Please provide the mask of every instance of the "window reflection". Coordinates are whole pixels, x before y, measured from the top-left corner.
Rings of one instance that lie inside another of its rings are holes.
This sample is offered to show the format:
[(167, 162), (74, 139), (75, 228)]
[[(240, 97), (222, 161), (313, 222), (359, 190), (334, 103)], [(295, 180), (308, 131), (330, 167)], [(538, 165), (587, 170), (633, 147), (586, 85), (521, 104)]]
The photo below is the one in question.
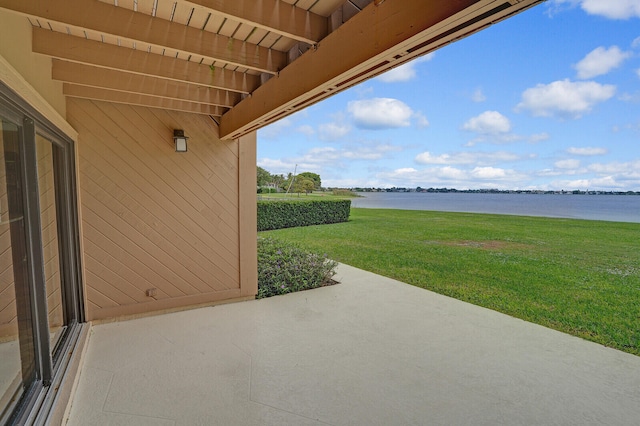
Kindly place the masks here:
[(55, 181), (53, 163), (53, 144), (41, 136), (36, 135), (36, 145), (38, 172), (38, 182), (44, 262), (45, 283), (47, 298), (47, 306), (52, 354), (62, 333), (64, 324), (63, 307), (60, 276), (58, 230), (56, 212)]
[[(5, 163), (12, 160), (5, 157), (4, 137), (17, 139), (18, 127), (11, 123), (0, 119), (0, 412), (15, 399), (22, 383), (22, 375), (17, 302), (13, 260), (14, 254), (12, 247), (12, 229), (9, 211), (9, 188), (15, 184), (10, 177), (8, 180)], [(18, 221), (23, 221), (20, 217), (13, 217), (14, 229)]]

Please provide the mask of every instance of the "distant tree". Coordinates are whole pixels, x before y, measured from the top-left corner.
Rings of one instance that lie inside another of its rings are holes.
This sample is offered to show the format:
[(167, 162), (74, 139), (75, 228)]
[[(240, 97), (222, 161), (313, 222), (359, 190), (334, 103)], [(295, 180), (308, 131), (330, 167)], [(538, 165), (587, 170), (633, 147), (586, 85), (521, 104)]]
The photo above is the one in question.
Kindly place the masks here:
[(293, 192), (300, 194), (301, 193), (308, 193), (313, 191), (314, 187), (314, 183), (311, 179), (307, 179), (298, 175), (295, 180), (292, 187)]
[(316, 190), (320, 190), (321, 186), (321, 180), (320, 175), (310, 172), (304, 172), (297, 175), (297, 178), (303, 178), (311, 180), (313, 182), (315, 191)]
[(263, 168), (258, 166), (257, 169), (257, 186), (260, 187), (265, 186), (270, 183), (271, 183), (272, 179), (272, 175), (268, 171)]
[(313, 192), (313, 191), (315, 188), (315, 182), (309, 179), (305, 179), (302, 181), (302, 185), (303, 189), (307, 194)]
[(277, 188), (280, 187), (285, 180), (284, 176), (281, 174), (277, 175), (271, 175), (272, 182)]

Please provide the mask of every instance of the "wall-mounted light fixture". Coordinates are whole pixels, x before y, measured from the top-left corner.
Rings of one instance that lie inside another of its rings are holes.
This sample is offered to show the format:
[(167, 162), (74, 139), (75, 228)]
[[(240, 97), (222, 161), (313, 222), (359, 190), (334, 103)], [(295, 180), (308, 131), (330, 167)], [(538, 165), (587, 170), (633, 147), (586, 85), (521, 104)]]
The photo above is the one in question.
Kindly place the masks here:
[(189, 138), (184, 135), (184, 130), (174, 129), (174, 135), (173, 137), (175, 145), (175, 151), (178, 152), (187, 152), (187, 139)]

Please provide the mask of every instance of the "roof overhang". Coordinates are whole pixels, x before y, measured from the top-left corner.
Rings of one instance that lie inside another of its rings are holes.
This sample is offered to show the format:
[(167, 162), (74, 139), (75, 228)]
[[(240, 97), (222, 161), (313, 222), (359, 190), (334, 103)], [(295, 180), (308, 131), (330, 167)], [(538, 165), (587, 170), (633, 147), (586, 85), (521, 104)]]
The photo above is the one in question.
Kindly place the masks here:
[(210, 116), (220, 125), (220, 136), (225, 139), (237, 138), (365, 80), (471, 34), (543, 1), (539, 0), (348, 0), (133, 0), (0, 0), (0, 7), (26, 16), (33, 26), (33, 52), (53, 57), (52, 78), (64, 82), (64, 94), (68, 96), (191, 112)]

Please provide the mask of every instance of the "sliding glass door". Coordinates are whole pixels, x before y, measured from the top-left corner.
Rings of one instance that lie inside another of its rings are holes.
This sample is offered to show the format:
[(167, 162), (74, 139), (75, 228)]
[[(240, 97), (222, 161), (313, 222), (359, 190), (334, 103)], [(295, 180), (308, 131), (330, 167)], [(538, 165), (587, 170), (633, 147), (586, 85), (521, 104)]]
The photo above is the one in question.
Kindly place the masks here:
[(21, 177), (22, 164), (20, 159), (21, 127), (7, 118), (0, 116), (0, 289), (0, 361), (0, 409), (13, 406), (20, 399), (24, 392), (36, 378), (33, 320), (31, 309), (31, 298), (28, 274), (24, 204), (22, 197), (24, 187)]
[(73, 142), (50, 126), (36, 112), (31, 110), (0, 85), (0, 424), (22, 424), (32, 422), (52, 404), (57, 386), (65, 367), (65, 357), (81, 322), (83, 310), (79, 266), (78, 234), (75, 192)]

